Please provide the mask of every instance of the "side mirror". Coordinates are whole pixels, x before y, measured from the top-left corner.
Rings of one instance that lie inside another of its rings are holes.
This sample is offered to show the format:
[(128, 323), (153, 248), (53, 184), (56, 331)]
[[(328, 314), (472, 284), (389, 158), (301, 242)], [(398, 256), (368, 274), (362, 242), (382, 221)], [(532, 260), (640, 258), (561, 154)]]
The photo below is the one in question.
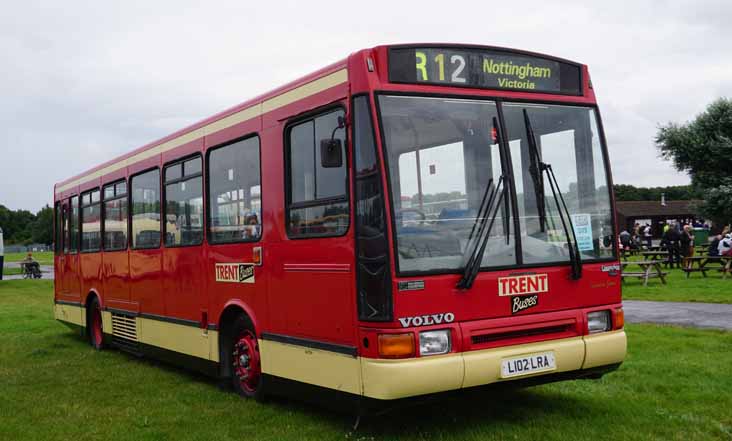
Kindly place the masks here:
[(340, 139), (322, 139), (320, 142), (321, 164), (322, 168), (339, 168), (343, 166), (342, 144)]

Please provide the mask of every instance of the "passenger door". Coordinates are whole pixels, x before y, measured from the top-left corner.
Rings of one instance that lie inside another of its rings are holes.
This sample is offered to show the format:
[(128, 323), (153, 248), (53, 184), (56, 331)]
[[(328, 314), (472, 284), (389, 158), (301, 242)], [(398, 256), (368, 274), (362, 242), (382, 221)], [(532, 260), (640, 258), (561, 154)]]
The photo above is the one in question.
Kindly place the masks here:
[(349, 229), (350, 222), (345, 119), (345, 110), (338, 106), (314, 116), (294, 121), (285, 128), (285, 228), (288, 239), (273, 246), (272, 253), (277, 266), (272, 280), (271, 303), (285, 314), (286, 334), (328, 342), (352, 344), (354, 338), (355, 296), (353, 292), (354, 280), (354, 241)]
[(67, 227), (67, 201), (60, 201), (56, 203), (55, 218), (55, 228), (54, 249), (56, 258), (54, 267), (55, 287), (56, 294), (65, 300), (67, 295), (65, 280), (66, 251), (65, 247), (66, 243)]
[(79, 251), (79, 200), (78, 196), (73, 196), (69, 200), (66, 212), (67, 214), (67, 219), (65, 223), (66, 232), (64, 240), (65, 255), (64, 258), (63, 273), (55, 275), (57, 281), (63, 283), (63, 289), (66, 296), (72, 301), (81, 301), (81, 293), (78, 273)]

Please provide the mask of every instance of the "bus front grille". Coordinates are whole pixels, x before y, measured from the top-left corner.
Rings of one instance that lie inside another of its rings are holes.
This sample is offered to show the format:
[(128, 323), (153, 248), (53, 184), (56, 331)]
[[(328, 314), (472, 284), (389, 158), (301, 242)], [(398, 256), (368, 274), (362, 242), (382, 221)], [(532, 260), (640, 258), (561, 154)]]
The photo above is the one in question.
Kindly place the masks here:
[(512, 329), (510, 327), (506, 328), (500, 328), (476, 330), (470, 337), (471, 349), (473, 350), (490, 348), (503, 346), (536, 342), (555, 339), (575, 337), (580, 334), (577, 324), (574, 320), (569, 320), (551, 323), (541, 323), (531, 326), (523, 326)]

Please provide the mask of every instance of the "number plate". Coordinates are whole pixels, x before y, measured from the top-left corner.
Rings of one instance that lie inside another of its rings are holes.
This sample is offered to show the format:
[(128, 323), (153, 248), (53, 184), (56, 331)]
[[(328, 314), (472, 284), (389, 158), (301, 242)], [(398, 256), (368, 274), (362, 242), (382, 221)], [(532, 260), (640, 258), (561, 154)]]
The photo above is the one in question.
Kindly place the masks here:
[(510, 358), (502, 360), (501, 369), (501, 378), (507, 378), (525, 375), (540, 372), (551, 371), (556, 369), (555, 357), (553, 352), (545, 352), (543, 353), (533, 354)]

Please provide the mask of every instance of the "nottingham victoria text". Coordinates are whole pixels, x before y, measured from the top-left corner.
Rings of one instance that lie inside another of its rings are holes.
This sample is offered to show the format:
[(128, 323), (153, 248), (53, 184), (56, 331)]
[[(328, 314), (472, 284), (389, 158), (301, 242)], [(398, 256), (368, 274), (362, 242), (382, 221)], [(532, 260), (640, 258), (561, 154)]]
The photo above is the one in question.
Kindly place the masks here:
[[(525, 65), (514, 65), (512, 61), (506, 62), (496, 62), (492, 59), (483, 59), (483, 72), (493, 74), (503, 74), (517, 76), (520, 80), (524, 80), (526, 77), (545, 78), (551, 78), (551, 69), (544, 67), (536, 67), (527, 62)], [(512, 80), (505, 78), (498, 78), (499, 87), (505, 88), (534, 89), (537, 85), (529, 80), (522, 81), (517, 80)]]

